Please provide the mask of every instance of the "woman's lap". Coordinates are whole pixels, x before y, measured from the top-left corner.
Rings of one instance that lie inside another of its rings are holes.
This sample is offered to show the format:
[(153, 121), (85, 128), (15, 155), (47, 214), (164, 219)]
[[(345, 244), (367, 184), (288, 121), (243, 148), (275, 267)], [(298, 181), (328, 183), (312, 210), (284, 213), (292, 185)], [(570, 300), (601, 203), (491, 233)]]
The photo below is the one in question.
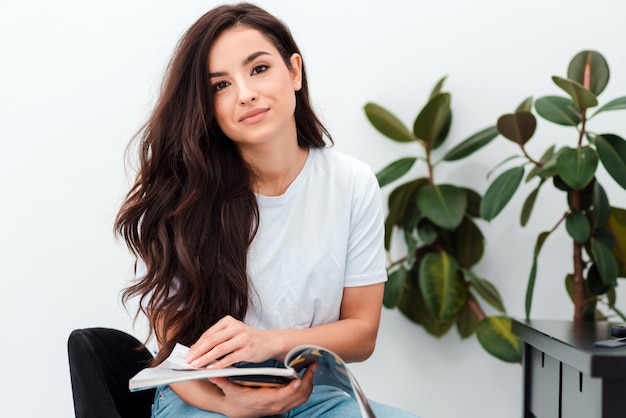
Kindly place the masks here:
[[(361, 414), (357, 402), (343, 391), (330, 386), (316, 386), (309, 400), (304, 404), (284, 414), (286, 418), (321, 417), (328, 418), (360, 418)], [(222, 414), (201, 410), (191, 406), (183, 401), (167, 386), (158, 387), (152, 411), (152, 418), (223, 418)], [(378, 418), (416, 418), (416, 416), (405, 411), (390, 406), (369, 401), (372, 408)]]
[[(361, 418), (361, 414), (359, 406), (355, 399), (339, 389), (331, 386), (315, 386), (313, 393), (306, 403), (283, 415), (287, 418), (300, 418), (313, 417), (336, 418)], [(377, 418), (417, 418), (416, 416), (400, 409), (368, 400)]]

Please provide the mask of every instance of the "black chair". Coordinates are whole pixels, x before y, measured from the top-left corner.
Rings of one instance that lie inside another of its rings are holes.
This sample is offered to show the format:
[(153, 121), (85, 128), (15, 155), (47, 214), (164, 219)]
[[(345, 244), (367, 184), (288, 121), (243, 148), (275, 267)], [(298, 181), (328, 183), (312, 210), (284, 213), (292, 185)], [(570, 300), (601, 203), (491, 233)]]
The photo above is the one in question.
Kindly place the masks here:
[(155, 389), (130, 393), (128, 387), (128, 380), (140, 370), (146, 367), (153, 358), (151, 354), (136, 338), (119, 330), (104, 328), (75, 329), (68, 338), (68, 351), (70, 372), (75, 413), (77, 418), (132, 418), (150, 417)]

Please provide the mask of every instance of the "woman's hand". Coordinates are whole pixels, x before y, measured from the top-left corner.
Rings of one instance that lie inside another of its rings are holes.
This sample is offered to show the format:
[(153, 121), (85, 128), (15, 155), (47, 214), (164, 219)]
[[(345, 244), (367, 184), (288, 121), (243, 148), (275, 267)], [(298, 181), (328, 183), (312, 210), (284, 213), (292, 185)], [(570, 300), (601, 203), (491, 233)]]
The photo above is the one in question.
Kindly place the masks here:
[(215, 378), (209, 380), (221, 389), (225, 396), (224, 399), (225, 403), (224, 407), (227, 417), (247, 418), (279, 414), (286, 412), (306, 402), (312, 393), (314, 374), (318, 364), (312, 364), (307, 369), (301, 379), (296, 379), (283, 388), (250, 388), (233, 383), (226, 378)]
[(229, 366), (240, 361), (253, 362), (261, 362), (273, 358), (280, 352), (279, 348), (280, 344), (277, 340), (276, 335), (270, 331), (259, 330), (251, 327), (227, 315), (206, 331), (202, 335), (190, 348), (186, 361), (197, 368), (215, 361), (207, 367), (212, 368), (220, 368)]

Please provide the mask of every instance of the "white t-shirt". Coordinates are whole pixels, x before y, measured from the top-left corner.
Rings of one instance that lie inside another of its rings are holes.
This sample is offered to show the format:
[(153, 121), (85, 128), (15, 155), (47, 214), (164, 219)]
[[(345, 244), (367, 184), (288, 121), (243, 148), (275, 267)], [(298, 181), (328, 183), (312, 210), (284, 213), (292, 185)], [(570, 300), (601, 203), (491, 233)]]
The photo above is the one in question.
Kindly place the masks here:
[(257, 195), (260, 217), (259, 228), (248, 254), (248, 273), (251, 285), (251, 304), (245, 319), (247, 324), (260, 329), (306, 328), (338, 320), (344, 287), (353, 287), (380, 283), (387, 280), (384, 249), (384, 222), (380, 190), (376, 179), (369, 166), (349, 156), (328, 148), (311, 149), (302, 170), (283, 195), (272, 197)]
[[(248, 274), (251, 285), (251, 302), (244, 323), (260, 329), (306, 328), (338, 320), (343, 288), (381, 283), (387, 280), (384, 249), (384, 220), (379, 185), (369, 166), (349, 156), (328, 148), (316, 149), (312, 148), (302, 170), (283, 195), (275, 197), (257, 195), (260, 217), (259, 229), (248, 252)], [(146, 275), (145, 263), (138, 259), (137, 279)], [(171, 291), (176, 291), (179, 282), (174, 278)]]

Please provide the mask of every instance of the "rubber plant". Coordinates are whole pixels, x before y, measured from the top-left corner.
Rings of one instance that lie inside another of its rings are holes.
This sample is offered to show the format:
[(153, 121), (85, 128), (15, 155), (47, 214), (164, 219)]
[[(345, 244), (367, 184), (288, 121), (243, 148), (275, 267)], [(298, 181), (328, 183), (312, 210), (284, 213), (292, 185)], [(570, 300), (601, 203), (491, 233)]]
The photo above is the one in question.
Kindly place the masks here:
[[(626, 210), (609, 206), (609, 198), (597, 176), (599, 162), (622, 189), (626, 189), (626, 140), (613, 133), (597, 133), (597, 128), (591, 129), (595, 117), (604, 112), (626, 109), (626, 96), (613, 99), (591, 113), (598, 105), (598, 96), (603, 92), (609, 81), (609, 65), (599, 52), (586, 50), (575, 55), (568, 66), (567, 77), (553, 76), (552, 80), (566, 95), (550, 95), (534, 100), (530, 97), (523, 101), (514, 113), (502, 115), (497, 122), (498, 133), (518, 145), (519, 153), (495, 167), (515, 165), (499, 174), (488, 188), (481, 203), (480, 211), (483, 218), (489, 221), (495, 218), (507, 204), (523, 182), (535, 182), (521, 209), (520, 225), (526, 227), (541, 188), (549, 184), (565, 194), (563, 213), (550, 229), (540, 233), (535, 242), (531, 268), (528, 279), (525, 304), (526, 318), (530, 317), (534, 288), (538, 270), (538, 257), (548, 238), (558, 228), (564, 226), (572, 241), (573, 271), (565, 276), (565, 288), (574, 305), (574, 320), (606, 319), (608, 310), (626, 322), (626, 317), (617, 309), (615, 288), (619, 277), (626, 277)], [(569, 146), (548, 145), (538, 160), (528, 153), (527, 144), (534, 136), (538, 120), (532, 112), (533, 104), (535, 112), (542, 118), (556, 124), (570, 127), (574, 130)], [(511, 164), (520, 160), (522, 164)]]
[[(389, 192), (388, 212), (385, 222), (385, 246), (389, 258), (388, 273), (389, 279), (385, 287), (384, 304), (386, 308), (398, 308), (404, 315), (434, 336), (441, 337), (454, 326), (463, 339), (475, 334), (485, 351), (506, 362), (519, 362), (521, 358), (521, 343), (511, 332), (511, 320), (507, 315), (501, 296), (494, 284), (470, 270), (483, 258), (485, 240), (476, 222), (480, 214), (481, 196), (471, 188), (435, 182), (435, 170), (441, 163), (460, 160), (493, 140), (498, 134), (494, 126), (478, 132), (443, 154), (452, 122), (451, 94), (443, 91), (444, 77), (435, 86), (426, 103), (417, 116), (411, 130), (389, 111), (376, 103), (367, 103), (364, 108), (368, 120), (382, 134), (395, 142), (416, 144), (416, 155), (401, 158), (382, 169), (377, 175), (380, 186), (384, 187), (404, 177), (409, 179)], [(422, 168), (420, 176), (407, 175), (418, 161)], [(487, 303), (496, 314), (488, 316), (482, 303)], [(396, 253), (401, 254), (397, 260), (390, 259)]]

